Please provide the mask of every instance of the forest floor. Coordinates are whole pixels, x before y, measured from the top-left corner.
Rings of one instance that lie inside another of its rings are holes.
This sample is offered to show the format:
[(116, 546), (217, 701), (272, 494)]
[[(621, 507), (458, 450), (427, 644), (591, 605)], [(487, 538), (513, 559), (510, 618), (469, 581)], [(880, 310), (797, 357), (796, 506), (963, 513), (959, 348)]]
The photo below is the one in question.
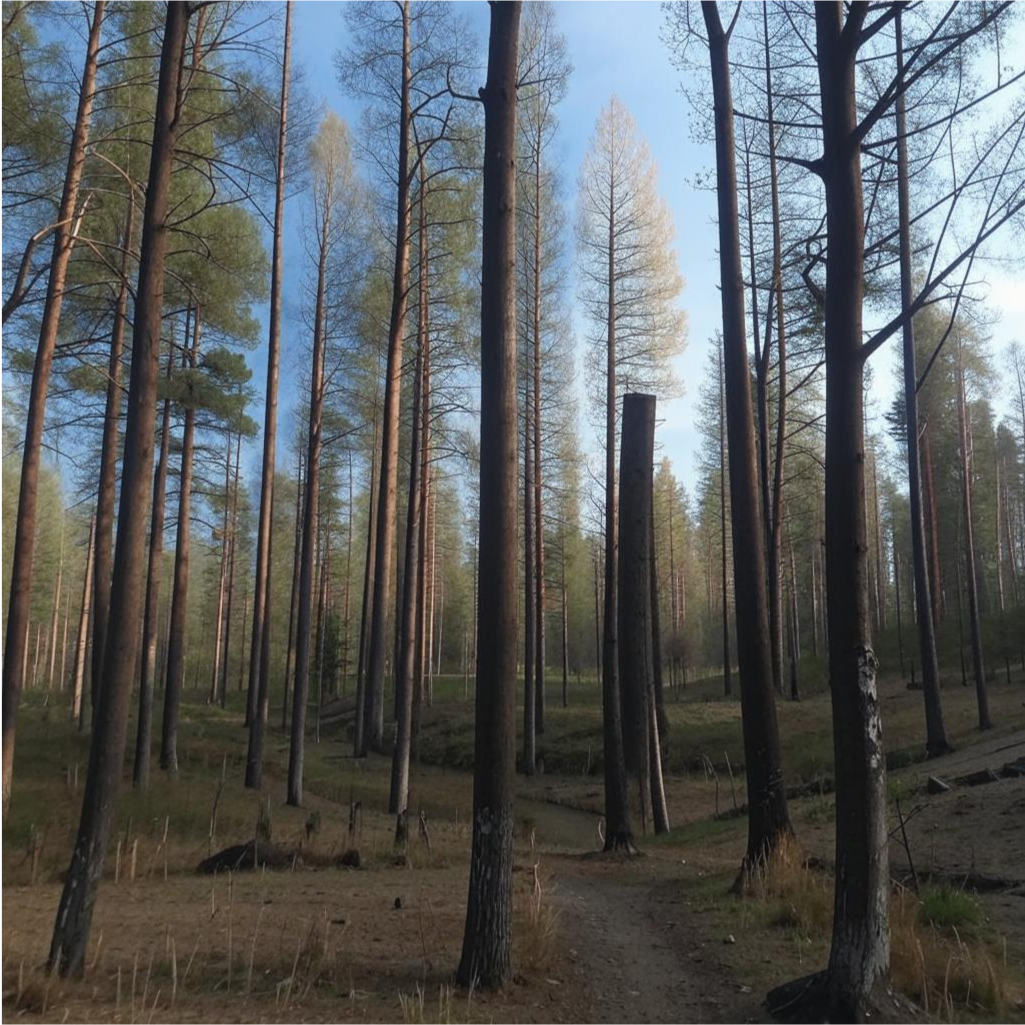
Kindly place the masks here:
[[(743, 764), (738, 702), (718, 698), (715, 680), (692, 686), (668, 702), (667, 786), (673, 832), (639, 840), (639, 858), (597, 854), (601, 796), (599, 691), (593, 681), (575, 681), (566, 710), (552, 691), (541, 749), (547, 773), (518, 781), (513, 984), (497, 995), (454, 988), (465, 908), (472, 751), (472, 705), (462, 699), (462, 680), (440, 679), (425, 720), (411, 807), (423, 813), (431, 843), (413, 829), (405, 851), (393, 849), (393, 819), (385, 813), (389, 763), (381, 756), (354, 762), (343, 726), (325, 728), (321, 743), (308, 742), (305, 808), (283, 804), (286, 738), (272, 730), (262, 796), (241, 787), (245, 737), (238, 700), (224, 713), (190, 694), (183, 709), (179, 777), (154, 779), (146, 794), (124, 789), (97, 908), (85, 979), (66, 983), (41, 973), (79, 809), (88, 739), (67, 724), (64, 703), (29, 693), (20, 723), (12, 807), (3, 831), (3, 1002), (5, 1019), (31, 1021), (761, 1021), (768, 988), (824, 965), (828, 953), (833, 845), (829, 699), (822, 691), (779, 706), (786, 776), (803, 793), (790, 801), (798, 846), (760, 876), (743, 896), (731, 892), (745, 843)], [(922, 763), (921, 694), (884, 679), (881, 693), (893, 827), (898, 801), (909, 841), (892, 836), (894, 984), (941, 1019), (1025, 1021), (1025, 778), (1000, 777), (1002, 767), (1025, 756), (1025, 680), (1019, 675), (989, 685), (994, 731), (976, 730), (974, 691), (953, 680), (942, 692), (953, 754)], [(252, 838), (262, 814), (286, 867), (202, 876), (195, 868), (208, 854)], [(999, 778), (973, 787), (955, 780), (987, 768)], [(924, 786), (932, 774), (952, 785), (951, 791), (930, 796)], [(339, 857), (358, 849), (360, 868), (340, 868)], [(919, 879), (913, 888), (908, 848)], [(350, 833), (350, 808), (361, 805)]]

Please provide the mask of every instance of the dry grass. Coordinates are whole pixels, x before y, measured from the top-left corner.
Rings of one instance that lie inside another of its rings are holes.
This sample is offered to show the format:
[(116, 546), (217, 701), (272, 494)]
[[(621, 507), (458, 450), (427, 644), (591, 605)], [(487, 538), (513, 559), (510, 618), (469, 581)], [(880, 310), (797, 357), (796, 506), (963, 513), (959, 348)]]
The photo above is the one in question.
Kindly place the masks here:
[(942, 929), (923, 920), (921, 899), (910, 891), (900, 891), (891, 902), (891, 978), (899, 989), (922, 1006), (927, 1013), (952, 1021), (962, 1014), (981, 1013), (1000, 1017), (1005, 1014), (1011, 1002), (1011, 987), (1006, 967), (1006, 951), (999, 957), (984, 939), (978, 937), (964, 938), (956, 927)]
[(517, 968), (529, 972), (538, 972), (551, 964), (557, 947), (559, 911), (552, 904), (549, 898), (550, 875), (535, 856), (532, 865), (524, 871), (525, 882), (518, 882), (514, 894), (514, 916), (513, 929), (515, 960)]
[[(970, 894), (929, 891), (920, 896), (901, 888), (892, 897), (890, 913), (891, 945), (891, 980), (898, 990), (921, 1006), (928, 1013), (950, 1021), (977, 1014), (1001, 1016), (1021, 994), (1013, 994), (1004, 951), (997, 955), (992, 939), (979, 927), (979, 905)], [(787, 929), (801, 942), (827, 942), (831, 931), (833, 912), (833, 880), (827, 874), (807, 868), (798, 844), (789, 841), (747, 876), (743, 897), (767, 907), (769, 924)]]

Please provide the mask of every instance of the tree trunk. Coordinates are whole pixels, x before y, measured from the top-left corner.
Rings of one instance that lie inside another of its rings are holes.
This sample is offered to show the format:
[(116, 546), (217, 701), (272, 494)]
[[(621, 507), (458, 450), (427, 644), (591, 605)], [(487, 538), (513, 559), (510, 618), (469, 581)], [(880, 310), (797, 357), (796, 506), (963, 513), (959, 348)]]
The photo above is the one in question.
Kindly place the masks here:
[(103, 683), (94, 720), (80, 826), (58, 908), (48, 964), (62, 975), (77, 975), (83, 970), (95, 900), (114, 816), (114, 806), (122, 772), (128, 713), (139, 641), (138, 618), (143, 601), (147, 501), (152, 465), (162, 311), (169, 191), (179, 117), (178, 101), (189, 14), (187, 3), (171, 2), (167, 7), (155, 109), (155, 119), (141, 243), (133, 330), (132, 359), (120, 504)]
[(90, 528), (87, 546), (87, 555), (76, 647), (76, 652), (72, 690), (71, 719), (77, 722), (81, 730), (83, 723), (82, 707), (87, 659), (88, 636), (90, 620), (92, 589), (92, 575), (95, 540), (95, 515), (90, 520)]
[(758, 483), (745, 323), (734, 146), (733, 111), (727, 35), (723, 30), (715, 3), (704, 2), (702, 8), (709, 39), (715, 118), (724, 369), (729, 460), (734, 582), (743, 730), (748, 797), (748, 841), (744, 867), (752, 869), (792, 834), (781, 770), (779, 737), (771, 665), (762, 526), (758, 515)]
[(397, 722), (392, 764), (389, 812), (397, 816), (396, 842), (404, 842), (409, 790), (409, 775), (416, 652), (418, 606), (416, 600), (420, 590), (421, 563), (419, 545), (422, 495), (420, 485), (422, 428), (422, 381), (427, 328), (427, 239), (424, 182), (421, 174), (419, 202), (419, 231), (418, 336), (412, 396), (410, 461), (402, 597), (398, 634), (399, 655), (395, 677)]
[(134, 198), (129, 191), (120, 265), (120, 282), (111, 337), (100, 461), (96, 521), (96, 546), (94, 563), (93, 632), (91, 695), (92, 705), (95, 710), (98, 689), (102, 681), (102, 670), (108, 623), (112, 564), (118, 432), (122, 404), (121, 367), (125, 326), (127, 322), (130, 260), (134, 214)]
[(972, 658), (978, 708), (979, 726), (981, 730), (991, 729), (992, 725), (989, 711), (982, 646), (979, 601), (976, 566), (973, 518), (972, 473), (968, 431), (964, 375), (961, 359), (961, 348), (959, 339), (958, 350), (957, 383), (957, 405), (960, 441), (960, 460), (962, 491), (962, 510), (964, 534), (966, 583), (968, 597)]
[(617, 405), (615, 231), (615, 180), (609, 180), (609, 211), (605, 454), (604, 586), (602, 631), (603, 757), (605, 792), (605, 850), (632, 849), (633, 835), (630, 822), (621, 685), (619, 672), (618, 633), (619, 625), (618, 602), (618, 555), (616, 453), (616, 429)]
[(299, 584), (299, 573), (301, 557), (302, 525), (303, 469), (303, 455), (300, 447), (297, 460), (296, 497), (294, 515), (293, 563), (289, 610), (289, 625), (286, 652), (281, 717), (281, 728), (284, 733), (288, 727), (289, 698), (292, 685), (292, 673), (294, 669), (296, 604)]
[(15, 529), (2, 682), (3, 726), (2, 755), (2, 816), (6, 819), (11, 793), (16, 724), (27, 644), (39, 481), (48, 382), (57, 341), (68, 266), (75, 239), (73, 222), (86, 155), (94, 96), (101, 28), (105, 6), (105, 0), (95, 0), (75, 121), (60, 204), (32, 379), (27, 413)]
[(365, 716), (367, 659), (369, 652), (369, 635), (374, 575), (374, 561), (376, 550), (377, 455), (378, 411), (377, 394), (375, 393), (373, 432), (371, 446), (371, 473), (368, 492), (369, 496), (368, 523), (365, 557), (356, 687), (356, 700), (353, 731), (354, 757), (360, 757), (364, 751), (363, 737)]
[(655, 411), (655, 396), (627, 393), (623, 399), (619, 502), (619, 565), (618, 569), (619, 651), (619, 673), (622, 692), (624, 753), (627, 772), (636, 777), (642, 828), (645, 832), (651, 820), (651, 780), (654, 769), (650, 748), (651, 728), (649, 721), (654, 701), (654, 631), (652, 619), (652, 487)]
[[(939, 532), (930, 437), (930, 426), (926, 424), (920, 434), (922, 469), (922, 486), (924, 491), (926, 519), (925, 526), (927, 533), (929, 577), (929, 588), (928, 593), (931, 600), (931, 611), (934, 637), (938, 632), (944, 609), (943, 584), (939, 551)], [(916, 592), (918, 587), (916, 576)]]
[(218, 702), (221, 708), (225, 708), (227, 699), (232, 617), (234, 600), (236, 559), (237, 552), (239, 477), (241, 441), (241, 433), (237, 433), (236, 440), (233, 489), (231, 499), (230, 556), (229, 560), (224, 635), (224, 647), (221, 677), (218, 692)]
[(534, 641), (535, 668), (534, 673), (535, 697), (534, 702), (535, 728), (536, 734), (543, 734), (545, 726), (545, 563), (543, 518), (542, 431), (542, 419), (541, 258), (541, 194), (542, 138), (540, 130), (536, 135), (534, 188), (533, 287), (532, 329), (533, 381), (532, 399), (533, 403), (533, 510), (535, 521), (533, 540), (535, 562)]
[(325, 208), (320, 240), (311, 377), (308, 440), (296, 628), (296, 654), (288, 772), (287, 804), (298, 807), (302, 805), (306, 718), (310, 673), (313, 615), (315, 562), (318, 546), (320, 466), (324, 388), (326, 276), (329, 247), (330, 209), (329, 205)]
[[(903, 369), (912, 561), (926, 722), (926, 749), (929, 757), (937, 757), (949, 750), (942, 713), (936, 640), (939, 615), (935, 596), (940, 586), (938, 568), (930, 582), (927, 566), (925, 525), (922, 504), (921, 455), (919, 444), (918, 386), (913, 318), (908, 318), (902, 327)], [(897, 154), (901, 297), (902, 307), (906, 309), (912, 304), (912, 261), (905, 96), (902, 91), (896, 100)], [(902, 15), (899, 7), (896, 19), (897, 78), (903, 83)], [(932, 491), (930, 462), (927, 457), (930, 501)], [(931, 540), (936, 541), (935, 524)], [(939, 567), (937, 550), (935, 566)]]
[(528, 372), (525, 382), (523, 424), (524, 441), (523, 450), (524, 483), (523, 504), (524, 579), (524, 691), (523, 714), (523, 772), (528, 776), (534, 775), (536, 755), (536, 697), (535, 683), (536, 655), (535, 648), (537, 624), (535, 605), (537, 595), (535, 578), (537, 565), (534, 550), (534, 528), (535, 522), (533, 506), (535, 494), (533, 476), (534, 447), (531, 438), (533, 423), (531, 397), (533, 374)]
[(877, 661), (872, 647), (868, 587), (869, 566), (864, 507), (863, 368), (862, 338), (863, 268), (863, 212), (859, 146), (854, 142), (857, 124), (855, 70), (858, 36), (865, 9), (852, 9), (845, 22), (841, 3), (817, 5), (815, 13), (824, 149), (822, 164), (827, 213), (827, 239), (825, 317), (826, 386), (826, 575), (829, 661), (836, 777), (836, 878), (832, 940), (825, 992), (827, 1020), (862, 1021), (869, 1010), (873, 991), (886, 975), (889, 963), (889, 886), (885, 767), (876, 681)]
[(719, 417), (720, 451), (719, 481), (720, 485), (720, 532), (721, 542), (722, 648), (724, 696), (731, 697), (732, 690), (728, 588), (728, 547), (726, 490), (727, 486), (727, 451), (723, 361), (721, 350), (719, 356)]
[[(171, 406), (170, 398), (166, 396), (163, 405), (159, 455), (153, 483), (147, 578), (144, 606), (141, 666), (136, 744), (133, 768), (133, 785), (144, 790), (148, 782), (152, 729), (153, 699), (157, 670), (157, 647), (159, 628), (159, 598), (161, 585), (166, 486), (170, 446)], [(171, 377), (174, 355), (168, 350), (167, 378)], [(186, 343), (188, 338), (189, 323), (187, 318), (185, 332)]]
[[(173, 581), (161, 741), (160, 768), (173, 774), (178, 772), (177, 736), (180, 707), (185, 683), (185, 669), (191, 530), (191, 498), (194, 456), (194, 443), (196, 408), (190, 395), (185, 409), (179, 483), (179, 496)], [(196, 370), (201, 330), (201, 310), (197, 304), (193, 311), (194, 319), (188, 364), (192, 372)]]
[(227, 436), (225, 459), (225, 474), (224, 507), (222, 523), (221, 552), (219, 563), (212, 670), (208, 701), (211, 705), (217, 702), (221, 664), (220, 665), (224, 627), (224, 615), (229, 555), (229, 519), (231, 484), (231, 433), (229, 429)]
[(515, 266), (517, 50), (521, 4), (517, 1), (492, 5), (487, 82), (482, 92), (485, 120), (482, 215), (480, 497), (480, 592), (488, 598), (480, 605), (480, 644), (477, 671), (472, 844), (465, 930), (457, 981), (463, 987), (499, 988), (511, 979), (511, 958), (516, 665), (517, 565), (516, 543), (517, 495), (517, 351)]
[(409, 162), (411, 49), (409, 0), (403, 0), (402, 11), (403, 37), (400, 94), (395, 251), (381, 443), (381, 460), (377, 514), (375, 566), (370, 623), (368, 662), (365, 683), (364, 719), (361, 756), (382, 746), (384, 731), (384, 687), (388, 610), (395, 544), (399, 432), (403, 340), (409, 270), (410, 202)]
[(263, 751), (267, 720), (270, 665), (270, 609), (272, 582), (272, 537), (277, 418), (277, 398), (280, 358), (282, 306), (283, 252), (283, 213), (285, 198), (286, 156), (291, 39), (292, 0), (286, 2), (278, 135), (275, 204), (272, 250), (271, 289), (262, 469), (257, 540), (256, 574), (254, 583), (252, 636), (247, 703), (249, 732), (245, 779), (245, 787), (256, 789), (261, 787)]

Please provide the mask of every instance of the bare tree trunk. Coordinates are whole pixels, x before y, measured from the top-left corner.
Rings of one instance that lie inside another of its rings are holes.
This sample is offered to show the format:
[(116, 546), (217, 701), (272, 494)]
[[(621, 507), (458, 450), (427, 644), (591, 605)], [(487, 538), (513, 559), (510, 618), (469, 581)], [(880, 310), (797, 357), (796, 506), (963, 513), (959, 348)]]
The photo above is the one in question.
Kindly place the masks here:
[(129, 190), (120, 264), (120, 282), (111, 337), (100, 460), (96, 521), (96, 547), (94, 564), (93, 631), (91, 697), (94, 710), (101, 677), (106, 639), (111, 585), (118, 434), (122, 403), (121, 366), (125, 325), (127, 321), (130, 264), (134, 214), (134, 198)]
[[(421, 418), (420, 517), (419, 521), (415, 651), (413, 671), (413, 705), (411, 719), (412, 742), (411, 755), (419, 765), (421, 719), (424, 694), (425, 650), (427, 635), (428, 524), (433, 506), (430, 469), (431, 449), (431, 360), (429, 323), (425, 328), (424, 339), (423, 380), (421, 400)], [(476, 603), (476, 544), (474, 554), (474, 600)], [(429, 300), (426, 307), (429, 314)]]
[(85, 60), (56, 229), (27, 411), (15, 529), (2, 682), (3, 726), (2, 755), (2, 815), (6, 818), (11, 792), (17, 714), (27, 645), (39, 481), (46, 402), (50, 372), (57, 341), (67, 272), (76, 232), (73, 223), (87, 150), (94, 97), (101, 29), (105, 6), (104, 0), (95, 0), (87, 45)]
[(389, 812), (397, 816), (395, 839), (398, 845), (406, 839), (413, 704), (414, 698), (418, 607), (415, 600), (420, 592), (420, 577), (423, 569), (419, 548), (423, 511), (421, 505), (422, 382), (427, 329), (428, 292), (427, 287), (427, 230), (423, 167), (422, 162), (419, 196), (419, 230), (418, 335), (412, 396), (410, 461), (402, 597), (398, 628), (398, 656), (395, 677), (397, 724), (392, 763)]
[[(903, 374), (914, 595), (917, 611), (919, 650), (926, 718), (926, 749), (929, 757), (937, 757), (949, 750), (942, 713), (936, 640), (939, 618), (938, 592), (940, 588), (938, 546), (935, 551), (934, 571), (931, 582), (927, 567), (925, 523), (922, 506), (922, 485), (921, 452), (919, 445), (918, 386), (913, 318), (907, 318), (903, 328)], [(896, 101), (897, 153), (901, 294), (902, 307), (908, 308), (912, 301), (912, 263), (905, 96), (902, 90)], [(896, 19), (897, 80), (903, 81), (902, 15), (899, 7)], [(922, 440), (925, 445), (928, 501), (932, 518), (932, 483), (931, 464), (927, 436)], [(937, 545), (935, 520), (930, 531), (932, 545)]]
[(226, 708), (230, 654), (231, 629), (235, 587), (235, 578), (238, 532), (238, 509), (241, 433), (236, 434), (236, 446), (234, 468), (234, 481), (231, 502), (230, 551), (228, 571), (227, 594), (224, 634), (224, 647), (221, 678), (218, 691), (218, 702), (221, 708)]
[(536, 132), (534, 191), (532, 349), (533, 355), (533, 458), (532, 465), (534, 493), (533, 508), (535, 523), (533, 538), (535, 565), (534, 571), (536, 594), (534, 605), (535, 624), (534, 631), (534, 651), (536, 663), (534, 673), (535, 698), (534, 702), (535, 734), (543, 734), (545, 727), (545, 563), (543, 517), (542, 433), (541, 268), (541, 198), (542, 134)]
[(525, 381), (523, 423), (523, 469), (524, 482), (523, 505), (524, 583), (524, 618), (523, 625), (524, 647), (523, 757), (523, 772), (528, 776), (534, 775), (536, 756), (536, 694), (535, 683), (536, 655), (535, 648), (537, 624), (535, 605), (537, 595), (535, 578), (537, 566), (534, 550), (534, 528), (535, 522), (533, 506), (535, 494), (533, 476), (534, 447), (530, 438), (534, 423), (532, 413), (532, 373), (527, 373)]
[[(927, 531), (929, 578), (928, 594), (931, 600), (931, 611), (934, 637), (938, 630), (944, 612), (943, 585), (939, 552), (939, 533), (929, 427), (927, 423), (921, 431), (920, 438), (922, 469), (922, 485), (925, 495), (925, 527)], [(916, 573), (916, 592), (920, 589)], [(923, 617), (920, 613), (918, 617), (920, 622)]]
[(294, 516), (293, 564), (289, 611), (289, 627), (287, 639), (281, 719), (281, 730), (286, 731), (288, 727), (289, 698), (292, 685), (292, 671), (294, 666), (296, 603), (299, 584), (299, 572), (301, 557), (302, 524), (303, 470), (303, 455), (300, 447), (297, 458), (296, 498)]
[(655, 396), (627, 392), (623, 399), (619, 502), (619, 564), (618, 568), (619, 652), (619, 671), (623, 700), (623, 744), (626, 769), (636, 779), (642, 828), (646, 832), (651, 819), (651, 780), (654, 769), (650, 750), (651, 730), (650, 718), (654, 701), (654, 630), (652, 620), (652, 486), (655, 410)]
[(721, 611), (722, 635), (723, 683), (725, 696), (732, 696), (732, 688), (729, 613), (727, 509), (727, 451), (723, 357), (720, 349), (719, 358), (719, 412), (720, 458), (719, 476), (720, 492), (721, 579), (722, 606)]
[(562, 708), (568, 707), (568, 684), (569, 668), (568, 645), (569, 634), (568, 627), (568, 595), (566, 579), (566, 557), (565, 526), (564, 523), (561, 527), (561, 557), (560, 561), (561, 577), (561, 616), (562, 640)]
[(48, 667), (47, 688), (51, 690), (53, 686), (58, 642), (59, 613), (61, 600), (61, 594), (64, 571), (64, 556), (67, 510), (62, 508), (61, 519), (61, 535), (57, 577), (55, 582), (50, 633), (51, 640)]
[(973, 521), (972, 473), (968, 431), (964, 375), (961, 359), (961, 347), (959, 339), (958, 350), (957, 383), (957, 402), (960, 442), (960, 453), (966, 581), (968, 596), (973, 672), (975, 682), (980, 729), (985, 730), (992, 727), (988, 704), (982, 646)]
[(381, 444), (381, 461), (375, 545), (375, 565), (370, 623), (368, 662), (365, 683), (364, 717), (361, 755), (382, 746), (384, 730), (384, 687), (388, 611), (395, 543), (402, 354), (409, 269), (410, 203), (409, 157), (410, 111), (410, 0), (403, 0), (402, 11), (403, 37), (400, 94), (395, 252)]
[(80, 974), (84, 966), (94, 905), (113, 820), (115, 802), (122, 772), (129, 708), (139, 640), (138, 619), (142, 601), (148, 487), (152, 471), (153, 437), (157, 391), (169, 190), (180, 111), (178, 107), (189, 13), (187, 3), (171, 2), (167, 7), (155, 109), (155, 119), (141, 243), (133, 329), (132, 360), (108, 638), (104, 666), (104, 679), (94, 720), (80, 826), (58, 908), (48, 963), (63, 976)]
[(225, 460), (225, 476), (224, 507), (222, 525), (222, 540), (216, 606), (212, 673), (208, 700), (210, 704), (216, 703), (218, 696), (218, 684), (220, 676), (221, 645), (224, 627), (224, 613), (229, 555), (229, 519), (231, 484), (231, 432), (228, 430)]
[(347, 513), (345, 590), (343, 620), (343, 642), (341, 672), (341, 690), (343, 697), (346, 693), (350, 648), (352, 543), (353, 539), (354, 521), (353, 478), (352, 453), (351, 447), (348, 452), (348, 490)]
[[(160, 769), (174, 774), (178, 772), (177, 735), (180, 706), (185, 683), (185, 666), (191, 530), (191, 498), (194, 456), (195, 406), (190, 404), (185, 409), (179, 482), (179, 495), (171, 609), (160, 755)], [(188, 365), (194, 372), (197, 365), (201, 327), (201, 311), (197, 303), (193, 310), (194, 319)]]
[(371, 445), (371, 474), (368, 493), (369, 497), (368, 522), (365, 556), (356, 688), (356, 700), (354, 722), (354, 755), (359, 758), (364, 749), (363, 737), (365, 717), (367, 660), (369, 652), (369, 634), (374, 574), (374, 560), (376, 551), (377, 454), (378, 412), (377, 395), (375, 394), (373, 433)]
[(301, 556), (297, 610), (295, 680), (292, 712), (287, 794), (287, 803), (297, 807), (302, 805), (306, 718), (310, 672), (313, 609), (314, 567), (318, 544), (320, 472), (320, 460), (322, 444), (322, 418), (324, 391), (326, 282), (331, 210), (329, 204), (325, 208), (320, 240), (310, 393), (310, 403)]
[(723, 323), (723, 350), (729, 461), (734, 583), (743, 730), (748, 797), (748, 842), (744, 865), (747, 870), (757, 865), (792, 834), (782, 774), (766, 602), (764, 536), (758, 513), (758, 484), (745, 322), (736, 179), (732, 97), (728, 51), (729, 37), (723, 30), (715, 2), (701, 4), (708, 33), (715, 112), (719, 237)]
[(609, 180), (609, 209), (605, 455), (604, 585), (602, 634), (603, 760), (605, 791), (605, 850), (633, 849), (633, 834), (630, 822), (622, 701), (618, 645), (619, 614), (618, 609), (618, 554), (616, 453), (617, 384), (615, 238), (615, 180)]
[[(138, 788), (145, 788), (148, 782), (152, 731), (153, 697), (157, 672), (157, 649), (159, 629), (159, 597), (161, 584), (166, 491), (170, 446), (171, 406), (170, 398), (166, 397), (163, 404), (159, 454), (153, 484), (146, 589), (144, 604), (142, 650), (136, 742), (133, 767), (133, 785)], [(168, 353), (167, 375), (170, 380), (173, 364), (173, 346)], [(189, 335), (189, 322), (186, 318), (185, 344)]]
[(272, 584), (272, 529), (273, 521), (278, 389), (281, 335), (283, 259), (283, 213), (285, 198), (286, 157), (291, 40), (292, 0), (286, 2), (278, 135), (274, 223), (273, 228), (268, 363), (265, 391), (265, 412), (256, 569), (253, 598), (253, 617), (247, 704), (249, 734), (245, 778), (245, 787), (256, 789), (261, 787), (263, 751), (268, 713), (270, 662), (270, 608)]
[(78, 722), (80, 730), (83, 724), (82, 708), (87, 658), (88, 636), (90, 620), (92, 588), (92, 574), (95, 539), (95, 515), (90, 520), (90, 528), (87, 546), (87, 554), (77, 639), (73, 683), (72, 688), (71, 719)]
[(515, 183), (517, 58), (521, 3), (517, 1), (492, 5), (487, 82), (481, 94), (485, 116), (482, 219), (480, 497), (480, 590), (487, 598), (480, 608), (480, 644), (477, 670), (473, 818), (470, 873), (463, 947), (456, 979), (461, 986), (494, 989), (506, 984), (511, 974), (513, 834), (513, 803), (515, 763), (516, 630), (517, 585), (516, 525), (517, 511), (517, 350), (515, 261), (516, 187)]

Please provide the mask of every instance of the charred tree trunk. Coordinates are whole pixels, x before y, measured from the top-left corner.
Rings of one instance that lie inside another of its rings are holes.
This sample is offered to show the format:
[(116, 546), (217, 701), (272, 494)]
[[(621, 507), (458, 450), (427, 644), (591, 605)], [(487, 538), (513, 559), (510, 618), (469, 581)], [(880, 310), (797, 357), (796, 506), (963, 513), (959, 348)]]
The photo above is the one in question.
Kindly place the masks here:
[(459, 985), (496, 989), (510, 980), (511, 966), (513, 835), (513, 803), (515, 763), (516, 630), (517, 585), (516, 523), (517, 513), (517, 348), (515, 262), (517, 54), (521, 4), (517, 1), (492, 5), (487, 82), (482, 92), (485, 120), (482, 215), (480, 505), (480, 591), (488, 597), (480, 606), (480, 643), (477, 669), (473, 817), (470, 875), (463, 946), (457, 977)]
[(76, 231), (73, 223), (87, 150), (94, 97), (102, 21), (105, 7), (104, 0), (95, 0), (76, 114), (59, 210), (29, 398), (23, 448), (17, 516), (15, 526), (10, 592), (8, 601), (2, 687), (3, 738), (2, 743), (2, 815), (6, 818), (11, 791), (17, 712), (23, 680), (30, 606), (39, 480), (48, 383), (58, 335), (66, 278)]
[(143, 602), (147, 497), (151, 477), (159, 359), (169, 188), (180, 112), (178, 107), (189, 12), (186, 2), (170, 2), (167, 9), (159, 72), (149, 178), (147, 184), (133, 330), (132, 360), (120, 502), (103, 685), (96, 710), (80, 824), (58, 909), (48, 963), (62, 975), (77, 975), (83, 970), (97, 888), (101, 877), (122, 772), (129, 707), (139, 639), (138, 614)]
[(261, 787), (263, 750), (268, 714), (268, 698), (270, 667), (270, 615), (272, 556), (272, 536), (277, 419), (277, 407), (281, 336), (283, 259), (283, 213), (285, 198), (286, 157), (291, 38), (292, 0), (286, 1), (277, 155), (275, 205), (272, 248), (271, 291), (262, 468), (257, 541), (257, 553), (253, 600), (253, 615), (247, 705), (249, 732), (245, 779), (245, 787), (256, 789)]

